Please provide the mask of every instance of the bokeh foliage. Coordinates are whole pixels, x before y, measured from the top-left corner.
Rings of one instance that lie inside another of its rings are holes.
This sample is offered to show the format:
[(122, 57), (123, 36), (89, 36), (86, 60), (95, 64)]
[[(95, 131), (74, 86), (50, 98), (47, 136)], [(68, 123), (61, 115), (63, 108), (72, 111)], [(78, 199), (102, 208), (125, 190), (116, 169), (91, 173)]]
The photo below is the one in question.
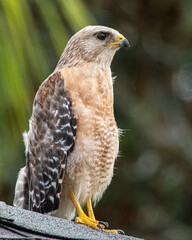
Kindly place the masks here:
[(53, 71), (67, 41), (72, 34), (88, 24), (98, 24), (112, 27), (118, 30), (127, 37), (131, 44), (131, 48), (127, 51), (120, 50), (116, 55), (112, 65), (112, 71), (118, 75), (115, 82), (115, 112), (118, 126), (124, 130), (121, 137), (120, 156), (116, 163), (115, 174), (112, 183), (95, 210), (97, 218), (109, 222), (112, 228), (122, 228), (127, 234), (157, 240), (170, 240), (191, 239), (192, 233), (191, 225), (192, 199), (191, 177), (192, 165), (192, 33), (192, 1), (166, 0), (121, 0), (117, 1), (113, 0), (82, 1), (76, 0), (0, 0), (0, 133), (0, 200), (4, 200), (10, 204), (13, 198), (14, 185), (19, 168), (23, 166), (25, 161), (22, 137), (22, 132), (28, 129), (28, 120), (31, 114), (32, 102), (36, 91), (43, 80)]

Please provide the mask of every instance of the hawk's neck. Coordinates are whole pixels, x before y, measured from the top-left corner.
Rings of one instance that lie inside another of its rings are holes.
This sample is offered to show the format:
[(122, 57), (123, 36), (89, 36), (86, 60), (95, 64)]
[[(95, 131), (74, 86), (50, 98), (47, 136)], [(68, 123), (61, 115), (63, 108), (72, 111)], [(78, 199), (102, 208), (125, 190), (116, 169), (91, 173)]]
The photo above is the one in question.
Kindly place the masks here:
[(111, 111), (113, 111), (113, 86), (110, 67), (102, 68), (99, 64), (91, 63), (87, 63), (80, 66), (72, 67), (66, 67), (60, 70), (63, 76), (65, 89), (64, 89), (72, 100), (77, 99), (82, 102), (85, 106), (90, 106), (99, 107), (100, 104), (106, 104), (106, 106), (111, 108)]

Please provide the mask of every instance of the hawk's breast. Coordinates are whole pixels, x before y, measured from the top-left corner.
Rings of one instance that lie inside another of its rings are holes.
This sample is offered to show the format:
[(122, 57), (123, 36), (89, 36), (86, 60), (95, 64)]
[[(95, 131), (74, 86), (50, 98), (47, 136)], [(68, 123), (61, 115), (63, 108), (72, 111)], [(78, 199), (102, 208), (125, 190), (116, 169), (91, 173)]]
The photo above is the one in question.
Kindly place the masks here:
[(73, 152), (69, 154), (67, 166), (68, 176), (67, 182), (71, 180), (71, 184), (66, 184), (72, 188), (77, 188), (72, 190), (78, 192), (80, 201), (88, 196), (92, 196), (94, 201), (100, 198), (103, 192), (110, 182), (113, 175), (113, 168), (115, 159), (118, 153), (118, 147), (119, 143), (118, 138), (118, 133), (113, 111), (113, 89), (110, 69), (104, 70), (94, 64), (90, 63), (83, 66), (63, 69), (63, 71), (65, 82), (65, 90), (72, 101), (72, 110), (77, 119), (77, 129), (76, 140)]

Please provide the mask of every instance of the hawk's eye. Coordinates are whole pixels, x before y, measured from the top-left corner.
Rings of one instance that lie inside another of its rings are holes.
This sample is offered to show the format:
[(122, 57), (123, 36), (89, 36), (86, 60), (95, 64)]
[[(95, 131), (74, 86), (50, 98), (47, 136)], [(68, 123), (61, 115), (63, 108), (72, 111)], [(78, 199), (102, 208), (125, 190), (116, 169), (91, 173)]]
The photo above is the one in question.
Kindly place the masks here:
[(97, 37), (98, 39), (103, 41), (104, 40), (107, 38), (107, 33), (101, 32), (100, 31), (97, 35)]

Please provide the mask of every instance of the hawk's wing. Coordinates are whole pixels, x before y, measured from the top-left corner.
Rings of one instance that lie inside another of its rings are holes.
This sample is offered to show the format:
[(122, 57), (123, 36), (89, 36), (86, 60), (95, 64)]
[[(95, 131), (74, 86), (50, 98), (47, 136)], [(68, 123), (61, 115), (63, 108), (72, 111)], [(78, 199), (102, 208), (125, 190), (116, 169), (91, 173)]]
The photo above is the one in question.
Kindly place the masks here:
[(14, 205), (23, 208), (43, 213), (51, 212), (58, 209), (61, 190), (61, 185), (64, 177), (68, 152), (69, 153), (73, 149), (76, 130), (76, 120), (72, 115), (72, 104), (64, 91), (64, 80), (63, 80), (60, 72), (56, 72), (43, 82), (38, 91), (34, 100), (33, 111), (30, 121), (30, 125), (29, 132), (25, 135), (26, 147), (26, 167), (21, 170), (17, 181), (15, 194)]

